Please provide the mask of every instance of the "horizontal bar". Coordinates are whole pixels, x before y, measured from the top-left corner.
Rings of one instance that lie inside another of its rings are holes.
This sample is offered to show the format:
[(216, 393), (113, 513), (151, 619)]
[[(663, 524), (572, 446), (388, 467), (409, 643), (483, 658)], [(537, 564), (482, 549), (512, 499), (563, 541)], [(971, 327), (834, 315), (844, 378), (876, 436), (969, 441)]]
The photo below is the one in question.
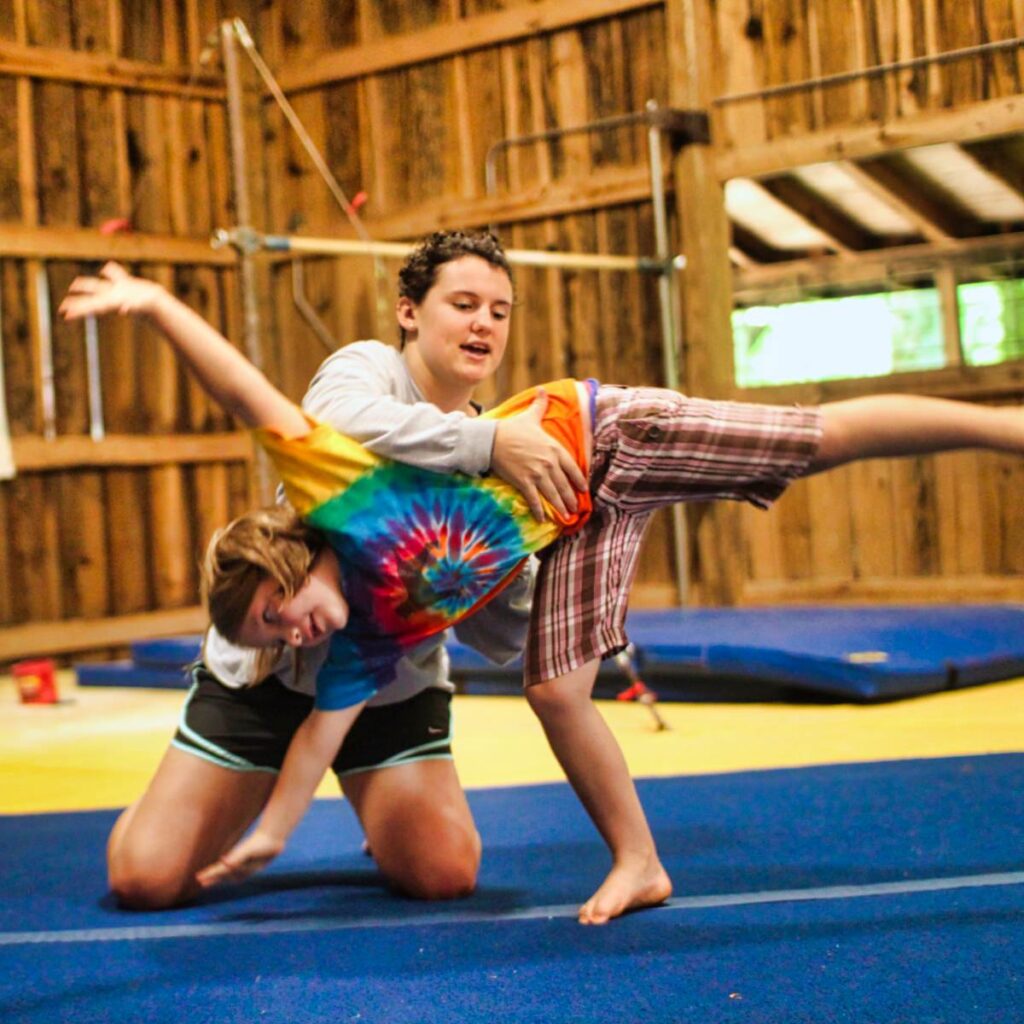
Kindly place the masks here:
[[(239, 233), (220, 230), (215, 235), (211, 243), (216, 247), (228, 244), (277, 252), (325, 255), (366, 255), (405, 258), (416, 246), (412, 243), (323, 238), (277, 235), (262, 235), (252, 232)], [(505, 254), (512, 265), (569, 269), (612, 270), (662, 273), (666, 265), (657, 258), (625, 255), (573, 253), (541, 250), (508, 249)], [(670, 263), (676, 270), (685, 266), (685, 257), (677, 256)]]
[(1015, 37), (1008, 39), (988, 42), (947, 51), (840, 72), (773, 86), (747, 92), (727, 94), (713, 99), (713, 104), (719, 106), (758, 99), (778, 97), (810, 89), (837, 85), (872, 77), (938, 64), (947, 63), (971, 56), (995, 53), (1024, 47), (1024, 37)]

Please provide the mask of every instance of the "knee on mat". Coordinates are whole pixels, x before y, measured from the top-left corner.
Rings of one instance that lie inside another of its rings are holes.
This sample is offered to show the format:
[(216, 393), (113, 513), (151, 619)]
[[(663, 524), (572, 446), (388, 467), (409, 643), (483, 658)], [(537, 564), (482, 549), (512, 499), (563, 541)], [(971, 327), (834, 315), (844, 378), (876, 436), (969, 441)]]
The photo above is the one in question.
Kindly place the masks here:
[(198, 887), (192, 879), (184, 879), (177, 873), (141, 870), (123, 862), (110, 864), (108, 868), (108, 882), (110, 890), (122, 908), (138, 910), (159, 910), (174, 907), (194, 895)]
[(434, 845), (430, 853), (415, 858), (403, 864), (381, 865), (382, 869), (396, 888), (409, 897), (427, 900), (447, 900), (467, 897), (475, 890), (480, 860), (480, 839), (474, 829), (472, 835), (449, 836), (447, 840)]

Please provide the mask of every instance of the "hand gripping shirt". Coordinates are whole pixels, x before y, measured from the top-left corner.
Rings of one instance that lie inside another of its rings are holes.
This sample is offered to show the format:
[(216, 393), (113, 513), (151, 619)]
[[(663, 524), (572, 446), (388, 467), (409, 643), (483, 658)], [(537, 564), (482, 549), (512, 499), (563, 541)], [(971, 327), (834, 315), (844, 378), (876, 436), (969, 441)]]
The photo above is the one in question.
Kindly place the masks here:
[[(577, 511), (564, 520), (549, 506), (549, 520), (537, 522), (519, 492), (498, 478), (436, 473), (378, 457), (328, 425), (312, 421), (310, 434), (288, 440), (269, 430), (254, 432), (278, 468), (289, 501), (304, 520), (324, 533), (337, 556), (350, 617), (347, 626), (330, 637), (328, 656), (317, 677), (317, 708), (342, 709), (367, 699), (394, 680), (396, 663), (406, 653), (479, 609), (510, 581), (525, 558), (584, 525), (591, 512), (590, 494), (581, 494)], [(550, 398), (541, 426), (561, 442), (586, 472), (584, 436), (575, 380), (563, 380), (542, 386)], [(483, 415), (501, 419), (526, 411), (538, 391), (530, 388)]]

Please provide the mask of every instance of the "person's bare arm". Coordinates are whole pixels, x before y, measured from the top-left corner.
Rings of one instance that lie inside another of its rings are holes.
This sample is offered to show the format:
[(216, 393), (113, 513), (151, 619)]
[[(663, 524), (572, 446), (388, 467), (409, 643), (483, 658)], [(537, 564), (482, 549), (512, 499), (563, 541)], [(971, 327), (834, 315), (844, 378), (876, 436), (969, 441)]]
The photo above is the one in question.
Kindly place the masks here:
[(202, 887), (211, 887), (225, 881), (240, 881), (259, 871), (284, 850), (287, 841), (306, 811), (322, 778), (332, 763), (345, 737), (365, 702), (341, 710), (325, 711), (314, 709), (293, 736), (280, 774), (266, 806), (251, 833), (215, 862), (199, 871), (196, 877)]
[(132, 276), (117, 263), (107, 263), (97, 277), (79, 277), (74, 280), (58, 311), (68, 320), (114, 313), (145, 317), (163, 334), (206, 392), (225, 409), (239, 418), (248, 426), (274, 428), (289, 437), (301, 436), (309, 432), (308, 422), (299, 407), (288, 399), (223, 336), (191, 309), (155, 282)]

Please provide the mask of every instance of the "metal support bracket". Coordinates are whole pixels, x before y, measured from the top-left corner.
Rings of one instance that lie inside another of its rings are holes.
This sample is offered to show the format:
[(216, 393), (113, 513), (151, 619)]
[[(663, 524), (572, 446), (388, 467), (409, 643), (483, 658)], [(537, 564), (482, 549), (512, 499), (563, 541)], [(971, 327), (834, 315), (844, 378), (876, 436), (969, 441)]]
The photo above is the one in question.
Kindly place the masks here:
[(710, 118), (705, 111), (658, 107), (655, 111), (648, 111), (648, 123), (662, 131), (667, 137), (673, 149), (678, 150), (692, 144), (711, 144)]

